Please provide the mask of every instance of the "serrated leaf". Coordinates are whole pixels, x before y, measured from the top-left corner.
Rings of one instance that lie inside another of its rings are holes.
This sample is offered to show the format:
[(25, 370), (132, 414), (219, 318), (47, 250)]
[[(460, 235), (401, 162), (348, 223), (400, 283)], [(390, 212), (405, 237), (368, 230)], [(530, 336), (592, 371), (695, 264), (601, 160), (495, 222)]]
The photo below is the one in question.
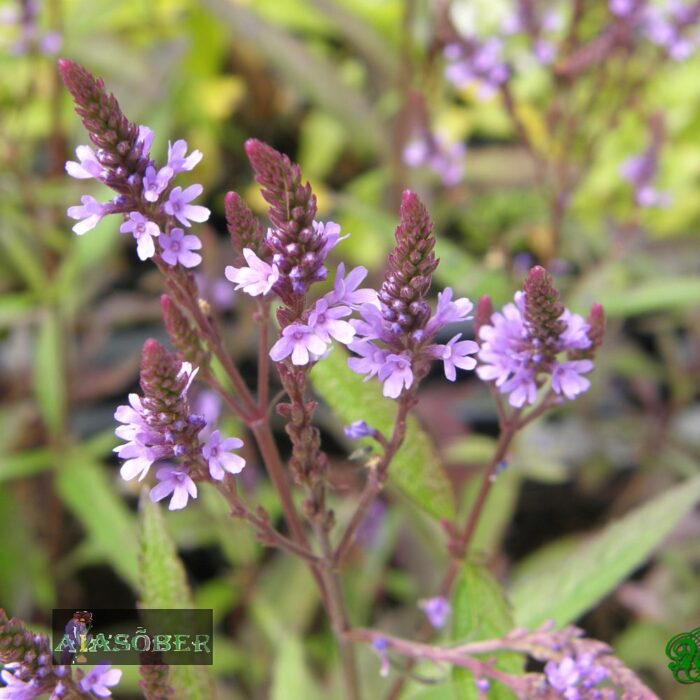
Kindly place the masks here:
[(700, 474), (666, 491), (665, 493), (610, 524), (599, 533), (546, 567), (537, 567), (535, 571), (514, 580), (510, 592), (516, 624), (533, 628), (551, 618), (560, 626), (571, 623), (613, 590), (638, 567), (642, 565), (700, 499)]
[(95, 546), (123, 579), (135, 588), (138, 580), (138, 532), (133, 517), (119, 497), (104, 468), (86, 451), (76, 448), (67, 453), (58, 470), (56, 481), (56, 490), (64, 503), (78, 520)]
[(54, 435), (61, 434), (63, 427), (66, 398), (65, 375), (63, 367), (63, 336), (60, 322), (57, 313), (52, 310), (46, 310), (39, 326), (35, 352), (33, 377), (34, 393), (43, 419), (50, 432)]
[[(140, 500), (141, 546), (139, 581), (140, 601), (143, 608), (187, 609), (193, 607), (193, 600), (186, 578), (185, 571), (167, 527), (161, 507), (151, 502), (145, 489)], [(176, 700), (209, 700), (214, 697), (214, 690), (206, 666), (170, 666), (169, 682), (176, 691)]]
[[(469, 562), (465, 563), (456, 583), (453, 596), (452, 635), (455, 640), (463, 642), (485, 640), (501, 637), (513, 629), (512, 615), (502, 587), (484, 567)], [(479, 696), (473, 674), (462, 668), (453, 668), (452, 675), (455, 686), (455, 697), (459, 700), (477, 700)], [(510, 652), (493, 654), (497, 660), (496, 667), (505, 672), (513, 674), (521, 673), (523, 668), (523, 658), (518, 654)], [(490, 700), (510, 700), (515, 697), (510, 690), (501, 684), (493, 682), (489, 695)]]
[[(391, 434), (397, 409), (396, 402), (383, 397), (379, 383), (375, 381), (365, 382), (347, 366), (347, 355), (337, 347), (311, 370), (311, 378), (317, 392), (332, 409), (345, 425), (357, 420), (364, 420), (387, 435)], [(453, 490), (437, 454), (429, 438), (421, 429), (415, 418), (409, 417), (404, 443), (394, 458), (389, 469), (389, 480), (397, 486), (424, 511), (437, 518), (453, 518), (455, 511)]]

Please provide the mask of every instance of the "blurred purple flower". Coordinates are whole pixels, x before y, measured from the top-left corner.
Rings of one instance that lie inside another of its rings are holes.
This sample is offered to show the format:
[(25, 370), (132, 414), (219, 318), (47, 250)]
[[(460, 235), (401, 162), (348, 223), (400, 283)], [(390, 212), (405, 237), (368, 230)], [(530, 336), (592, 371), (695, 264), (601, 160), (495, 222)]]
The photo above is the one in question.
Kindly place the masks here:
[(91, 692), (96, 696), (102, 698), (111, 696), (111, 692), (109, 688), (117, 685), (121, 679), (122, 671), (118, 669), (112, 669), (111, 664), (102, 664), (95, 667), (88, 672), (86, 676), (81, 679), (79, 684), (81, 689), (85, 692)]
[(363, 420), (358, 420), (344, 427), (344, 434), (351, 439), (358, 439), (376, 434), (376, 430), (373, 428)]
[(442, 629), (445, 625), (451, 614), (452, 610), (449, 601), (443, 596), (437, 596), (419, 601), (418, 606), (426, 615), (432, 627), (436, 629)]
[(483, 41), (472, 37), (459, 42), (450, 44), (445, 47), (444, 55), (448, 63), (445, 72), (446, 78), (458, 88), (465, 88), (473, 83), (477, 88), (477, 96), (484, 100), (490, 98), (509, 77), (509, 71), (503, 59), (503, 45), (501, 40), (493, 36)]

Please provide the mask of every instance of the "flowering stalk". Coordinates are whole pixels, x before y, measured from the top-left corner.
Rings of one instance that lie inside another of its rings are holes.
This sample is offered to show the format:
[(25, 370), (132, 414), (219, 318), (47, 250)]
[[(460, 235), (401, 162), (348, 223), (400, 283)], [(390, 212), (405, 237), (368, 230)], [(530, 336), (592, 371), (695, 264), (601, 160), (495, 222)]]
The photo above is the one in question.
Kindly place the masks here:
[[(358, 643), (371, 643), (386, 664), (389, 650), (404, 656), (414, 662), (421, 659), (466, 668), (478, 679), (490, 678), (507, 686), (522, 700), (544, 699), (557, 697), (572, 698), (596, 697), (602, 700), (614, 700), (620, 691), (626, 697), (633, 697), (642, 700), (658, 700), (657, 696), (642, 684), (635, 674), (613, 655), (609, 646), (596, 640), (582, 638), (583, 631), (571, 625), (556, 632), (551, 623), (547, 623), (533, 633), (523, 629), (514, 630), (503, 638), (476, 642), (450, 647), (444, 647), (411, 641), (369, 629), (355, 628), (346, 635)], [(495, 668), (493, 657), (483, 660), (477, 657), (504, 651), (519, 652), (545, 664), (544, 672), (512, 676)], [(484, 684), (477, 680), (477, 688), (483, 689)]]

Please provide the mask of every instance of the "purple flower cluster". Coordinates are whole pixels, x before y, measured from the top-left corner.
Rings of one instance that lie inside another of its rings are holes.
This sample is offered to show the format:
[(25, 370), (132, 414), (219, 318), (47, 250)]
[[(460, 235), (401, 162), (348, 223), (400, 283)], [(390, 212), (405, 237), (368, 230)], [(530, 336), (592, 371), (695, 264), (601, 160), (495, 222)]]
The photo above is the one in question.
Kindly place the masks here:
[(503, 56), (503, 43), (498, 37), (491, 37), (482, 41), (474, 36), (453, 42), (447, 45), (444, 50), (444, 56), (447, 62), (445, 73), (446, 78), (459, 89), (472, 85), (476, 87), (478, 97), (482, 99), (490, 99), (506, 81), (510, 73)]
[(595, 663), (595, 655), (588, 653), (575, 656), (567, 656), (558, 662), (551, 660), (545, 665), (544, 671), (548, 687), (556, 692), (558, 696), (567, 700), (612, 700), (618, 696), (611, 688), (600, 689), (596, 687), (608, 677), (608, 671), (602, 666)]
[[(200, 184), (192, 185), (183, 190), (180, 186), (171, 187), (175, 175), (193, 169), (203, 156), (199, 150), (187, 155), (187, 143), (181, 139), (169, 145), (167, 164), (159, 169), (150, 159), (150, 150), (155, 134), (148, 128), (140, 125), (138, 142), (141, 147), (141, 158), (148, 159), (143, 177), (133, 175), (128, 178), (132, 189), (131, 196), (120, 194), (112, 202), (102, 203), (85, 194), (81, 199), (81, 205), (70, 207), (67, 212), (69, 217), (78, 220), (72, 230), (80, 236), (92, 229), (108, 214), (119, 213), (126, 217), (119, 232), (131, 234), (136, 241), (138, 259), (145, 260), (156, 255), (155, 239), (159, 240), (161, 258), (170, 266), (181, 265), (188, 269), (201, 263), (201, 256), (193, 251), (201, 249), (201, 241), (195, 235), (185, 235), (182, 227), (189, 228), (192, 221), (205, 222), (211, 214), (206, 207), (190, 203), (203, 192)], [(100, 152), (95, 152), (90, 146), (82, 145), (76, 149), (77, 161), (66, 162), (66, 170), (72, 177), (80, 179), (93, 178), (110, 185), (110, 173), (100, 161)]]
[(478, 345), (456, 334), (445, 344), (434, 344), (433, 340), (441, 329), (449, 324), (466, 320), (473, 306), (467, 298), (454, 299), (451, 287), (438, 294), (437, 308), (432, 316), (426, 297), (437, 262), (432, 251), (434, 244), (432, 224), (425, 208), (416, 195), (408, 191), (403, 194), (400, 216), (400, 223), (396, 231), (396, 245), (390, 257), (387, 274), (378, 296), (380, 303), (363, 303), (359, 309), (361, 319), (350, 321), (355, 331), (355, 337), (348, 347), (358, 356), (348, 359), (350, 369), (369, 378), (376, 376), (383, 382), (383, 395), (397, 399), (403, 391), (412, 387), (416, 378), (421, 379), (434, 359), (443, 360), (445, 376), (452, 382), (456, 377), (456, 368), (468, 370), (475, 367), (476, 361), (470, 356), (478, 351)]
[(461, 141), (451, 142), (441, 133), (427, 132), (416, 136), (409, 141), (403, 151), (403, 162), (411, 168), (427, 167), (440, 177), (445, 186), (453, 186), (459, 183), (464, 177), (464, 158), (466, 151), (466, 147)]
[(190, 363), (179, 361), (176, 355), (167, 352), (156, 341), (150, 340), (144, 345), (141, 384), (145, 396), (130, 393), (129, 404), (116, 408), (115, 417), (121, 425), (114, 431), (125, 443), (114, 449), (119, 457), (126, 460), (121, 468), (121, 477), (128, 481), (136, 476), (143, 480), (154, 463), (172, 459), (178, 460), (178, 467), (170, 463), (163, 464), (156, 474), (159, 483), (151, 490), (150, 497), (155, 502), (173, 494), (168, 508), (172, 510), (184, 508), (189, 499), (198, 496), (194, 478), (206, 478), (207, 466), (210, 479), (222, 481), (226, 472), (237, 475), (245, 465), (245, 460), (231, 451), (244, 445), (238, 438), (221, 439), (220, 430), (213, 430), (203, 416), (191, 412), (187, 396), (188, 391), (197, 371)]
[(698, 30), (698, 21), (700, 17), (700, 5), (696, 2), (687, 3), (680, 0), (669, 0), (662, 7), (650, 6), (645, 9), (642, 19), (642, 26), (644, 34), (650, 41), (666, 51), (667, 55), (674, 61), (683, 61), (691, 57), (697, 50), (700, 45), (700, 34)]
[(668, 0), (661, 4), (653, 4), (645, 0), (609, 0), (609, 10), (621, 22), (625, 22), (633, 29), (638, 31), (651, 42), (665, 51), (669, 58), (675, 61), (684, 61), (691, 57), (697, 50), (700, 45), (700, 34), (698, 30), (698, 22), (700, 18), (700, 3), (680, 0)]
[(414, 368), (434, 359), (443, 360), (445, 377), (452, 382), (456, 380), (456, 368), (471, 370), (476, 366), (476, 360), (469, 356), (478, 352), (478, 344), (469, 340), (460, 340), (461, 334), (456, 334), (445, 344), (435, 344), (431, 342), (444, 326), (469, 319), (473, 304), (466, 298), (453, 299), (453, 290), (448, 287), (438, 295), (437, 308), (425, 326), (408, 335), (403, 333), (395, 309), (383, 302), (379, 308), (373, 304), (364, 304), (360, 308), (361, 319), (351, 321), (356, 331), (356, 337), (348, 347), (359, 357), (349, 358), (348, 365), (357, 373), (367, 375), (366, 380), (376, 376), (383, 382), (383, 392), (386, 397), (396, 398), (405, 390), (412, 386), (414, 379)]
[(551, 377), (551, 388), (557, 394), (571, 400), (589, 388), (590, 382), (582, 375), (592, 370), (594, 365), (590, 359), (579, 359), (582, 353), (593, 347), (591, 324), (579, 315), (572, 313), (558, 302), (558, 294), (551, 285), (551, 278), (542, 267), (534, 267), (525, 284), (525, 291), (517, 292), (513, 303), (507, 304), (501, 312), (492, 313), (488, 321), (480, 325), (479, 333), (482, 343), (478, 356), (480, 364), (476, 372), (482, 380), (494, 382), (502, 394), (509, 394), (509, 403), (517, 408), (534, 403), (539, 389), (547, 376)]

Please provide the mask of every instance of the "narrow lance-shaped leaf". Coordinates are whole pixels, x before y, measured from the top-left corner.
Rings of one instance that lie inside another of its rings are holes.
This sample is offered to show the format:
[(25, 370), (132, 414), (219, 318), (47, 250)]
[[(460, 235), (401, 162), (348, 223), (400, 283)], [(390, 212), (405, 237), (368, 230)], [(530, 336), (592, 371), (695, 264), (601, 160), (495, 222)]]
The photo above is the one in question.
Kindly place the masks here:
[[(150, 501), (144, 490), (140, 503), (140, 516), (142, 532), (139, 585), (141, 606), (145, 608), (166, 609), (170, 608), (179, 609), (193, 608), (193, 602), (183, 566), (167, 528), (165, 518), (160, 507)], [(216, 696), (206, 666), (170, 666), (169, 682), (175, 691), (175, 700), (210, 700)]]
[(700, 474), (680, 484), (607, 526), (602, 531), (571, 551), (566, 551), (557, 562), (548, 557), (545, 565), (538, 567), (528, 567), (527, 574), (515, 580), (510, 591), (516, 624), (532, 628), (551, 618), (560, 626), (572, 622), (612, 591), (639, 566), (643, 564), (683, 518), (700, 500)]

